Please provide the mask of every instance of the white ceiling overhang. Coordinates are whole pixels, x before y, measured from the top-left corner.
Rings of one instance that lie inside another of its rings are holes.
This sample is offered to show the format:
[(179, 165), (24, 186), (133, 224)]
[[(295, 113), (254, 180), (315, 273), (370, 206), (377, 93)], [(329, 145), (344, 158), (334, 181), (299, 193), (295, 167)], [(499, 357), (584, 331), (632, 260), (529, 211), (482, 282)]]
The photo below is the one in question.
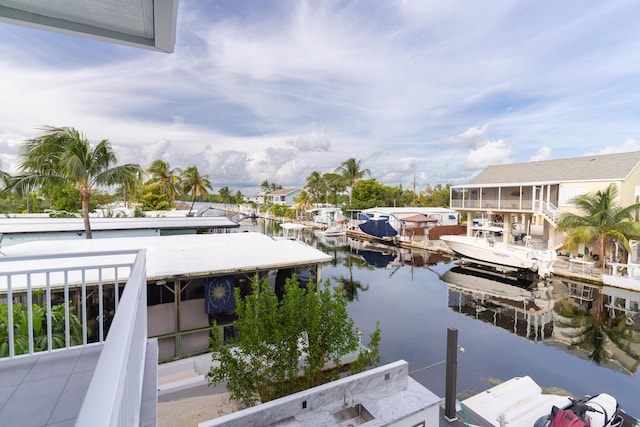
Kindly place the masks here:
[(0, 0), (0, 22), (3, 22), (104, 41), (172, 53), (175, 47), (178, 0), (5, 0)]

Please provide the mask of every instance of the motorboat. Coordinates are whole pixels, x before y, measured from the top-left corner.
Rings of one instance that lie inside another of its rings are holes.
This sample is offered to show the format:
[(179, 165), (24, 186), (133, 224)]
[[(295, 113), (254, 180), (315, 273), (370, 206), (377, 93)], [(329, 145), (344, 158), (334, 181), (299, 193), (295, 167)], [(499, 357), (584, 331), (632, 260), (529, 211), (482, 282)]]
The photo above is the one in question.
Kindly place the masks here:
[(638, 420), (619, 408), (617, 400), (612, 396), (605, 393), (576, 399), (554, 393), (543, 393), (541, 387), (529, 376), (515, 377), (485, 391), (477, 394), (460, 402), (466, 417), (478, 416), (493, 426), (528, 427), (609, 427), (632, 426), (638, 425)]
[(623, 423), (623, 413), (620, 409), (616, 400), (612, 395), (602, 393), (595, 396), (585, 396), (579, 399), (571, 399), (571, 403), (563, 407), (553, 406), (550, 414), (538, 419), (533, 427), (549, 427), (552, 425), (558, 427), (620, 427)]
[(537, 272), (540, 277), (549, 277), (553, 272), (553, 265), (557, 256), (556, 252), (552, 250), (538, 250), (531, 246), (530, 238), (524, 237), (525, 245), (516, 245), (503, 242), (501, 234), (504, 229), (494, 226), (475, 227), (473, 236), (455, 235), (444, 235), (439, 238), (454, 252), (462, 257), (492, 265), (504, 266), (516, 270), (526, 270)]

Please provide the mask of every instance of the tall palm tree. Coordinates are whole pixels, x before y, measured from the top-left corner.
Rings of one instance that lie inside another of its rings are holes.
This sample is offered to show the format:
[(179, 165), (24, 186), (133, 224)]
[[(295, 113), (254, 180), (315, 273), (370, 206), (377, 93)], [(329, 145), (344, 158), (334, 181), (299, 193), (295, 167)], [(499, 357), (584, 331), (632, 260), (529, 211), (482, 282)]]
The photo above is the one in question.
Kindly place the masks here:
[(190, 166), (182, 171), (181, 176), (181, 182), (182, 188), (185, 194), (191, 194), (192, 202), (188, 215), (191, 216), (191, 212), (195, 203), (196, 197), (201, 196), (205, 197), (209, 195), (209, 190), (213, 190), (213, 188), (208, 175), (201, 175), (198, 170), (197, 166)]
[(294, 197), (294, 202), (296, 202), (296, 211), (302, 212), (302, 216), (304, 216), (304, 212), (312, 205), (312, 198), (310, 193), (304, 190), (303, 190)]
[(345, 191), (346, 187), (343, 179), (341, 175), (334, 173), (326, 173), (322, 175), (322, 176), (327, 192), (331, 195), (327, 200), (337, 206), (337, 194)]
[(561, 216), (558, 229), (570, 231), (565, 244), (570, 251), (575, 248), (581, 243), (588, 243), (596, 239), (600, 257), (602, 272), (605, 273), (605, 266), (606, 250), (613, 238), (622, 244), (627, 251), (631, 252), (629, 239), (640, 238), (640, 224), (634, 221), (634, 214), (640, 210), (640, 203), (636, 203), (626, 207), (621, 207), (616, 204), (617, 188), (616, 184), (612, 184), (605, 190), (600, 190), (595, 193), (578, 196), (572, 200), (576, 207), (583, 212), (584, 216), (572, 213), (565, 213)]
[(321, 173), (317, 171), (312, 171), (310, 175), (306, 179), (306, 188), (310, 194), (312, 199), (314, 203), (317, 203), (324, 184)]
[(264, 194), (263, 199), (263, 203), (266, 203), (266, 200), (267, 194), (276, 190), (284, 188), (281, 186), (283, 185), (279, 185), (275, 183), (276, 182), (271, 183), (267, 180), (265, 180), (261, 183), (260, 187)]
[(225, 186), (221, 188), (220, 187), (219, 192), (220, 198), (221, 200), (225, 205), (231, 202), (231, 191), (228, 186)]
[(171, 168), (169, 162), (166, 162), (160, 159), (155, 159), (147, 170), (146, 170), (151, 176), (146, 184), (154, 183), (158, 183), (163, 192), (167, 195), (172, 202), (175, 200), (180, 191), (180, 180), (179, 175), (181, 171), (179, 168)]
[(352, 157), (345, 161), (337, 168), (336, 168), (335, 172), (341, 174), (344, 179), (349, 186), (349, 204), (352, 205), (352, 193), (353, 187), (357, 181), (361, 179), (365, 176), (369, 176), (371, 173), (369, 169), (361, 169), (361, 160), (357, 160)]
[(49, 126), (42, 129), (45, 133), (41, 136), (28, 141), (21, 154), (22, 160), (19, 166), (19, 173), (10, 184), (11, 187), (26, 190), (38, 187), (45, 183), (51, 183), (72, 184), (79, 190), (82, 208), (86, 238), (91, 240), (92, 236), (89, 218), (89, 206), (92, 190), (98, 186), (109, 186), (131, 182), (133, 176), (138, 176), (141, 172), (140, 166), (136, 164), (129, 164), (117, 166), (117, 159), (109, 141), (105, 139), (99, 142), (95, 147), (91, 146), (85, 135), (71, 127), (53, 127)]
[(235, 194), (234, 199), (235, 197), (235, 203), (239, 205), (243, 203), (244, 202), (244, 198), (240, 190), (238, 190)]

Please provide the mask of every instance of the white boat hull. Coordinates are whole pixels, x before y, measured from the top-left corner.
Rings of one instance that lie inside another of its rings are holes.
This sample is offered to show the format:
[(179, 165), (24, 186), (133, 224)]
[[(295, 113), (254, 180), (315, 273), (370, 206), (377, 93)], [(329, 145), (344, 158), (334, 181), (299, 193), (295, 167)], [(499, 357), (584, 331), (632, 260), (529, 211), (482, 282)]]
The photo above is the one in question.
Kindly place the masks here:
[(457, 236), (441, 236), (441, 240), (445, 242), (450, 249), (457, 254), (464, 257), (492, 264), (504, 266), (521, 270), (528, 270), (536, 272), (543, 277), (548, 275), (554, 272), (552, 266), (555, 261), (555, 251), (540, 251), (523, 246), (512, 245), (501, 242), (493, 242), (481, 237)]

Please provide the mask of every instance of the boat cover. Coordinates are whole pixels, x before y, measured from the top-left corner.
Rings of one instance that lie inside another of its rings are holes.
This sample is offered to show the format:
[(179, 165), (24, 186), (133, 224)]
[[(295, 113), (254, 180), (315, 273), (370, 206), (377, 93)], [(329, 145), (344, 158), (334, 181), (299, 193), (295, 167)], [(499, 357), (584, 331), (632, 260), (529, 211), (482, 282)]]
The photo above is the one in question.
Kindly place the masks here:
[(378, 220), (374, 219), (370, 219), (364, 223), (359, 225), (359, 228), (365, 233), (379, 238), (396, 236), (398, 234), (396, 230), (389, 224), (387, 219), (382, 219)]

